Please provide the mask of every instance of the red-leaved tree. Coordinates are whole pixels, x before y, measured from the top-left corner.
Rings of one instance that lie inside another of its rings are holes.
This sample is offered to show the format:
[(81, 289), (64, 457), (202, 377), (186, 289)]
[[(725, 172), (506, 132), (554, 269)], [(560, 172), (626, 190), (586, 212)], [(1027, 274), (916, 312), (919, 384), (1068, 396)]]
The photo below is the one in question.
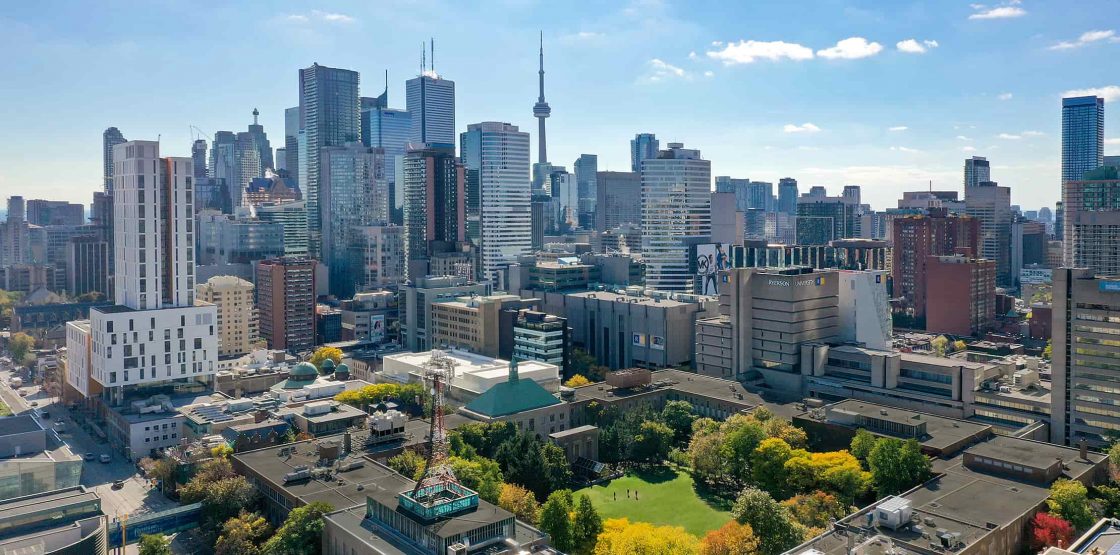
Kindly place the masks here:
[(1074, 529), (1068, 521), (1045, 512), (1039, 512), (1030, 521), (1030, 539), (1032, 551), (1039, 551), (1048, 546), (1068, 547), (1072, 541)]

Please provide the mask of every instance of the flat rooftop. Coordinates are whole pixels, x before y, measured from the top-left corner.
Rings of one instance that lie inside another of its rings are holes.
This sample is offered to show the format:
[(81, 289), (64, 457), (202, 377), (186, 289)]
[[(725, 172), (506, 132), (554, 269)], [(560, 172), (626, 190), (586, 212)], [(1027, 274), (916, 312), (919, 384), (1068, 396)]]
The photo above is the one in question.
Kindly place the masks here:
[(334, 403), (331, 411), (322, 414), (308, 415), (304, 413), (306, 405), (290, 407), (283, 407), (276, 411), (277, 416), (282, 416), (290, 414), (299, 416), (313, 423), (320, 423), (353, 418), (368, 415), (364, 411), (346, 404), (328, 401)]
[(172, 407), (171, 411), (147, 413), (143, 414), (132, 412), (131, 402), (146, 400), (144, 399), (129, 399), (121, 406), (112, 409), (130, 423), (140, 423), (157, 420), (163, 420), (178, 417), (185, 417), (178, 409), (191, 405), (197, 405), (207, 403), (216, 403), (230, 399), (221, 393), (209, 392), (210, 393), (177, 395), (169, 398)]
[(1065, 466), (1070, 467), (1063, 474), (1078, 476), (1091, 469), (1094, 465), (1107, 458), (1107, 455), (1091, 452), (1086, 453), (1088, 460), (1080, 458), (1080, 450), (1052, 444), (1004, 436), (997, 436), (988, 441), (971, 447), (966, 452), (1000, 461), (1015, 463), (1033, 468), (1047, 468), (1060, 458)]
[[(871, 418), (905, 424), (914, 424), (925, 422), (927, 436), (917, 439), (923, 446), (942, 451), (970, 437), (986, 435), (992, 433), (990, 425), (906, 410), (853, 399), (849, 399), (826, 406), (826, 410), (840, 410)], [(881, 435), (891, 435), (878, 430), (869, 430)], [(802, 417), (807, 417), (808, 413), (804, 413)]]
[(20, 414), (22, 415), (11, 416), (0, 418), (0, 437), (37, 431), (43, 429), (31, 414)]
[(95, 492), (87, 490), (81, 486), (9, 499), (0, 502), (0, 518), (5, 520), (17, 517), (45, 512), (76, 504), (96, 503), (100, 507), (100, 498)]
[(1120, 546), (1120, 526), (1115, 525), (1113, 519), (1102, 519), (1068, 548), (1069, 552), (1086, 554), (1095, 552), (1100, 554), (1115, 553), (1120, 550), (1115, 546)]
[(556, 432), (549, 434), (549, 437), (554, 438), (563, 438), (584, 433), (597, 429), (596, 426), (586, 425), (575, 427), (569, 429)]
[[(444, 350), (445, 355), (455, 362), (457, 375), (470, 374), (488, 379), (504, 379), (508, 377), (510, 361), (455, 349)], [(423, 367), (431, 358), (431, 351), (424, 352), (404, 352), (385, 356), (384, 359), (395, 361), (417, 368)], [(522, 376), (544, 372), (557, 372), (556, 365), (533, 360), (518, 360), (518, 371)]]
[[(671, 308), (690, 305), (694, 306), (698, 303), (686, 302), (665, 298), (659, 299), (643, 296), (634, 296), (607, 291), (584, 291), (580, 292), (566, 293), (566, 296), (593, 299), (602, 301), (617, 302), (623, 302), (663, 308)], [(710, 297), (712, 300), (716, 297)]]
[(760, 396), (745, 389), (739, 382), (673, 369), (653, 371), (651, 375), (652, 386), (623, 389), (616, 389), (602, 382), (574, 388), (576, 402), (586, 400), (612, 401), (625, 398), (652, 394), (664, 390), (674, 390), (693, 395), (725, 400), (755, 407), (764, 404)]

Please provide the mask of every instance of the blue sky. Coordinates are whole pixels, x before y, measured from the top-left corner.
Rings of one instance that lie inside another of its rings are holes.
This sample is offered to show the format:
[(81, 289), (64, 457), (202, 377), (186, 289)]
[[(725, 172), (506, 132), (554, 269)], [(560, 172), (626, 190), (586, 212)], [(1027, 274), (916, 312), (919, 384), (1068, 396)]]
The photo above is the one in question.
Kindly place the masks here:
[(188, 155), (193, 125), (207, 132), (245, 129), (256, 106), (275, 147), (282, 143), (283, 109), (297, 104), (297, 70), (314, 62), (361, 71), (365, 96), (378, 95), (388, 68), (391, 105), (404, 108), (403, 82), (418, 73), (421, 42), (435, 36), (436, 71), (457, 82), (458, 128), (483, 120), (508, 121), (536, 134), (530, 108), (536, 99), (536, 42), (540, 28), (545, 36), (550, 159), (568, 166), (582, 152), (599, 154), (601, 169), (627, 170), (629, 139), (637, 132), (655, 132), (663, 143), (680, 140), (712, 161), (713, 173), (775, 182), (785, 175), (838, 193), (843, 184), (862, 184), (864, 197), (878, 208), (893, 206), (902, 190), (960, 189), (963, 158), (978, 154), (992, 159), (994, 179), (1013, 188), (1013, 202), (1031, 210), (1059, 199), (1060, 98), (1064, 91), (1094, 89), (1106, 92), (1106, 152), (1120, 155), (1120, 5), (1114, 1), (1044, 2), (1029, 0), (974, 4), (944, 1), (820, 2), (634, 0), (629, 2), (520, 0), (463, 2), (397, 0), (320, 2), (206, 1), (98, 2), (4, 2), (0, 15), (0, 138), (0, 197), (18, 194), (88, 203), (92, 191), (100, 187), (102, 129), (117, 125), (129, 139), (162, 139), (164, 155)]

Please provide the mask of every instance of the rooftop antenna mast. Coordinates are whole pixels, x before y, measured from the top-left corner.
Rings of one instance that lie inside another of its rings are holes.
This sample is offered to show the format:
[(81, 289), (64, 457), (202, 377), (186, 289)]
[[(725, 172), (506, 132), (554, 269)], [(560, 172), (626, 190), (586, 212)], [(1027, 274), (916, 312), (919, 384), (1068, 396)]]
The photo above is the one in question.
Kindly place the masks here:
[(422, 42), (422, 48), (421, 71), (421, 75), (423, 75), (427, 69), (427, 62), (426, 60), (427, 50)]
[(448, 483), (459, 483), (448, 462), (449, 446), (444, 422), (443, 407), (445, 391), (455, 376), (455, 361), (439, 349), (432, 351), (430, 358), (423, 365), (423, 377), (425, 384), (430, 384), (431, 402), (431, 422), (430, 427), (428, 457), (425, 463), (423, 476), (412, 491), (412, 498), (422, 497), (433, 488), (440, 489)]

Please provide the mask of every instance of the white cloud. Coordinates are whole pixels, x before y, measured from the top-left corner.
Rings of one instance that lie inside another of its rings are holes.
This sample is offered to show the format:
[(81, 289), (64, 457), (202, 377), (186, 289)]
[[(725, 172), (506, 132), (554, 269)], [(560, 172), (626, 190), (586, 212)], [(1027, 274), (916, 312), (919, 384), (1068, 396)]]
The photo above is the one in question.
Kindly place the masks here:
[(976, 148), (972, 146), (966, 146), (961, 148), (962, 153), (963, 152), (975, 152)]
[(711, 43), (717, 48), (723, 49), (706, 52), (708, 57), (721, 61), (726, 65), (749, 64), (759, 60), (778, 61), (784, 59), (799, 61), (813, 58), (813, 50), (800, 44), (778, 41), (765, 41), (741, 40), (737, 43), (733, 42), (725, 44), (718, 41)]
[(1018, 140), (1023, 137), (1020, 135), (1005, 133), (999, 133), (998, 138), (1006, 140)]
[(1021, 2), (1013, 0), (998, 6), (988, 6), (981, 4), (970, 4), (970, 6), (975, 12), (969, 15), (968, 19), (973, 20), (998, 19), (1015, 18), (1023, 16), (1027, 14), (1026, 10), (1018, 6)]
[(1116, 138), (1107, 138), (1104, 140), (1104, 144), (1109, 145), (1120, 145), (1120, 137)]
[(921, 54), (926, 52), (931, 48), (935, 48), (939, 46), (938, 42), (935, 40), (924, 40), (920, 42), (918, 40), (911, 38), (896, 43), (896, 47), (899, 51), (907, 53)]
[(1040, 131), (1034, 130), (1029, 130), (1021, 132), (1022, 136), (1027, 137), (1034, 137), (1043, 136), (1046, 134)]
[(883, 49), (882, 45), (876, 42), (870, 42), (862, 37), (851, 37), (839, 41), (832, 47), (816, 51), (818, 56), (829, 59), (857, 59), (872, 56), (878, 53)]
[(651, 70), (647, 77), (648, 81), (657, 82), (668, 79), (679, 78), (688, 78), (689, 74), (683, 69), (656, 58), (649, 60), (649, 65)]
[(285, 19), (291, 22), (303, 23), (309, 21), (308, 17), (304, 15), (294, 14), (287, 15)]
[(891, 151), (895, 151), (907, 153), (916, 153), (920, 152), (920, 150), (903, 146), (891, 146), (890, 149)]
[(318, 10), (313, 10), (306, 14), (289, 14), (283, 18), (289, 22), (302, 24), (316, 21), (329, 23), (346, 24), (354, 23), (356, 19), (348, 15), (334, 12), (326, 12)]
[(1013, 94), (1009, 92), (1004, 92), (1006, 93), (1000, 93), (997, 97), (999, 100), (1004, 101), (1009, 100), (1013, 98)]
[(1062, 93), (1062, 97), (1095, 96), (1101, 97), (1107, 102), (1112, 102), (1120, 100), (1120, 86), (1113, 85), (1102, 87), (1081, 89), (1069, 90)]
[(971, 141), (972, 139), (968, 137), (962, 135), (958, 135), (957, 137), (956, 135), (956, 139), (964, 141)]
[(908, 129), (908, 127), (906, 126), (895, 126), (888, 128), (888, 130), (893, 132), (904, 131)]
[(712, 77), (715, 75), (713, 71), (709, 70), (708, 70), (703, 73), (703, 75), (706, 77)]
[(1080, 35), (1076, 41), (1061, 41), (1049, 47), (1050, 50), (1066, 50), (1079, 48), (1096, 42), (1105, 41), (1115, 43), (1120, 41), (1120, 37), (1117, 37), (1115, 31), (1111, 30), (1095, 30), (1088, 31)]
[(816, 133), (821, 131), (821, 128), (811, 123), (807, 122), (799, 126), (794, 124), (786, 124), (783, 128), (784, 133)]

